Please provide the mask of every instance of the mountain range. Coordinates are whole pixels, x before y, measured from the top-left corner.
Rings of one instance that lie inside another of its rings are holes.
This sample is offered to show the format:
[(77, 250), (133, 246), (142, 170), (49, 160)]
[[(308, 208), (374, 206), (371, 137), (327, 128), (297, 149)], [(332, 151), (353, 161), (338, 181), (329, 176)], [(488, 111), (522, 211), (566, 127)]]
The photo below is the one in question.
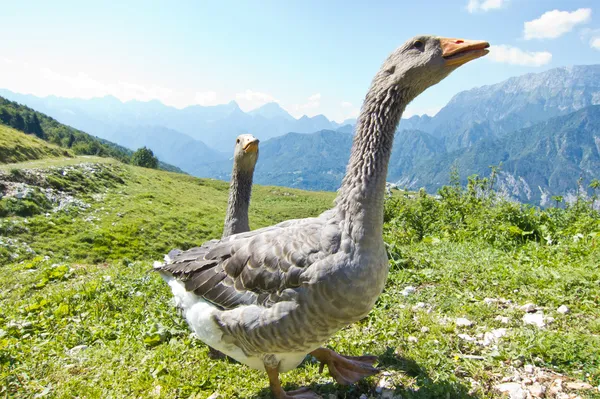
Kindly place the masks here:
[[(599, 175), (600, 128), (598, 121), (600, 98), (600, 64), (557, 68), (540, 73), (513, 77), (503, 82), (458, 93), (434, 116), (416, 116), (400, 121), (387, 178), (411, 190), (423, 187), (433, 192), (448, 181), (450, 167), (455, 164), (464, 178), (473, 173), (488, 175), (490, 165), (502, 164), (499, 184), (507, 195), (522, 201), (543, 203), (549, 195), (561, 194), (575, 188), (577, 178), (591, 179)], [(87, 100), (52, 97), (41, 98), (0, 90), (1, 95), (46, 113), (62, 122), (130, 148), (147, 145), (162, 159), (194, 175), (228, 179), (231, 171), (230, 154), (236, 135), (251, 132), (261, 139), (260, 157), (255, 176), (256, 183), (282, 185), (308, 189), (336, 190), (341, 181), (351, 147), (354, 119), (339, 124), (321, 115), (296, 119), (274, 102), (244, 113), (235, 102), (210, 107), (194, 106), (181, 109), (166, 106), (159, 102), (121, 101), (111, 97)]]

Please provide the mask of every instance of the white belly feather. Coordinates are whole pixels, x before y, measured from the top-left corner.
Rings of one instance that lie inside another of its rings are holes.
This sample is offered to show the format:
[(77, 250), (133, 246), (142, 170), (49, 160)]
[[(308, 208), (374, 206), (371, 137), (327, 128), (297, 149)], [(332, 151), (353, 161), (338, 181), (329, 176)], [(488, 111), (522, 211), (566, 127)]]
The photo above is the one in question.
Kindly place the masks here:
[[(195, 334), (201, 341), (227, 355), (241, 363), (258, 370), (265, 370), (262, 358), (258, 356), (246, 356), (242, 350), (235, 345), (224, 342), (222, 331), (215, 322), (212, 317), (214, 313), (220, 310), (209, 302), (191, 292), (186, 291), (184, 284), (170, 276), (161, 274), (161, 276), (168, 284), (172, 290), (176, 306), (182, 309), (185, 319)], [(279, 353), (273, 354), (279, 362), (279, 372), (285, 372), (294, 369), (300, 364), (306, 355), (306, 353), (293, 352), (295, 353)], [(242, 309), (237, 309), (230, 312), (238, 312)]]

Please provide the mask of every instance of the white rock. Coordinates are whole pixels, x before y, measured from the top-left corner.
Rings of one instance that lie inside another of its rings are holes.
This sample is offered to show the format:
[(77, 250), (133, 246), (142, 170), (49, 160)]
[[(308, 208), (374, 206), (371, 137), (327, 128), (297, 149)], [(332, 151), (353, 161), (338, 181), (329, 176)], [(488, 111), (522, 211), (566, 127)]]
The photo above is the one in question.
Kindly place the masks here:
[(503, 324), (508, 324), (510, 321), (509, 317), (503, 316), (498, 316), (494, 319), (497, 321), (499, 321)]
[(483, 339), (483, 344), (484, 346), (488, 346), (500, 339), (501, 337), (505, 336), (507, 332), (507, 328), (499, 328), (485, 333)]
[(519, 308), (521, 310), (527, 313), (532, 313), (536, 311), (536, 308), (535, 304), (531, 303), (527, 303)]
[(76, 356), (77, 355), (81, 352), (89, 348), (88, 347), (87, 345), (78, 345), (68, 350), (68, 354), (72, 356)]
[(378, 393), (382, 393), (384, 389), (388, 390), (393, 389), (393, 384), (391, 380), (385, 376), (383, 376), (378, 382), (376, 386), (375, 391)]
[(532, 396), (538, 398), (543, 398), (545, 395), (546, 387), (536, 382), (529, 387), (529, 391)]
[(562, 380), (560, 379), (555, 379), (551, 385), (549, 390), (550, 394), (556, 395), (560, 392), (562, 392)]
[(527, 313), (523, 316), (523, 320), (524, 324), (535, 325), (540, 328), (544, 327), (545, 325), (543, 314), (543, 312), (539, 312), (537, 313)]
[(562, 314), (566, 314), (570, 312), (570, 309), (565, 305), (561, 305), (557, 310), (557, 312)]
[(458, 337), (466, 341), (471, 342), (475, 341), (475, 338), (467, 334), (458, 334)]
[(417, 337), (413, 336), (409, 336), (407, 339), (408, 342), (413, 343), (417, 343), (418, 341)]
[(221, 396), (218, 392), (214, 392), (214, 393), (210, 395), (207, 399), (217, 399), (221, 397)]
[(404, 296), (408, 296), (412, 294), (416, 291), (416, 288), (412, 286), (406, 286), (401, 292), (402, 295)]
[(366, 395), (367, 394), (360, 394), (362, 395), (358, 398), (361, 399), (368, 399)]
[(498, 391), (504, 393), (508, 393), (510, 399), (527, 399), (527, 394), (522, 388), (520, 383), (510, 382), (509, 383), (505, 383), (497, 385), (494, 388)]
[(588, 383), (582, 382), (570, 382), (566, 383), (566, 388), (573, 390), (586, 390), (593, 389), (593, 386)]
[(423, 333), (427, 333), (431, 330), (428, 327), (424, 326), (422, 327), (421, 327), (420, 331)]
[(413, 306), (412, 309), (414, 311), (425, 308), (426, 306), (427, 305), (423, 302), (419, 302)]
[(529, 374), (532, 374), (534, 371), (534, 366), (530, 364), (526, 364), (524, 367), (524, 371)]
[(483, 301), (486, 305), (490, 305), (498, 302), (498, 299), (493, 298), (489, 298), (485, 297)]
[(463, 326), (468, 327), (473, 325), (473, 322), (465, 318), (458, 318), (455, 320), (455, 324), (458, 326)]

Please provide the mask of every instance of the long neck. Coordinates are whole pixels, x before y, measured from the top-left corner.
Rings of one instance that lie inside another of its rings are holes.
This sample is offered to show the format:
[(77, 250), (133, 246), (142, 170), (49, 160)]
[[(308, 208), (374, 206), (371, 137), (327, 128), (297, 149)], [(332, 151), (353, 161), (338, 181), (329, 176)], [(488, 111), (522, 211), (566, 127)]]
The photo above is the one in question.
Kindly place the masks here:
[(230, 185), (228, 205), (223, 232), (223, 238), (231, 235), (249, 231), (248, 209), (250, 201), (253, 177), (253, 170), (240, 170), (234, 160), (234, 163)]
[(351, 154), (346, 173), (336, 199), (337, 214), (345, 232), (352, 237), (354, 242), (362, 242), (366, 240), (372, 240), (381, 241), (383, 226), (383, 208), (387, 170), (393, 144), (394, 134), (403, 112), (408, 103), (413, 97), (409, 90), (404, 90), (397, 86), (383, 90), (377, 90), (374, 82), (372, 87), (365, 99), (356, 127)]

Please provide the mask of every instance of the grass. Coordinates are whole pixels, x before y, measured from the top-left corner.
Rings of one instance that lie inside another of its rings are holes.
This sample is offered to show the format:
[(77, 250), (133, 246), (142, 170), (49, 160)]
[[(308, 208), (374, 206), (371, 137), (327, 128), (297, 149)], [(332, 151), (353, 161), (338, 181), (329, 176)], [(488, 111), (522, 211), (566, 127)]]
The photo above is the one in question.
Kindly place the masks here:
[[(41, 170), (38, 185), (51, 184), (90, 206), (71, 206), (57, 212), (45, 210), (30, 217), (10, 216), (0, 219), (0, 240), (4, 249), (0, 276), (0, 397), (110, 398), (205, 398), (217, 391), (224, 398), (269, 398), (266, 375), (233, 362), (209, 360), (207, 347), (191, 336), (188, 327), (172, 308), (170, 290), (155, 273), (149, 273), (152, 263), (173, 247), (185, 249), (220, 235), (227, 201), (228, 183), (112, 163), (96, 165), (93, 175), (88, 167), (53, 163), (34, 165)], [(600, 252), (595, 238), (572, 239), (550, 246), (534, 239), (516, 243), (480, 238), (462, 239), (421, 229), (425, 237), (414, 239), (402, 235), (392, 207), (387, 210), (386, 238), (392, 257), (388, 285), (370, 315), (336, 334), (326, 345), (345, 354), (377, 354), (390, 384), (402, 398), (497, 398), (492, 386), (524, 364), (529, 364), (600, 386)], [(330, 207), (335, 194), (256, 186), (253, 192), (250, 220), (253, 229), (287, 219), (315, 215)], [(329, 393), (341, 398), (377, 397), (375, 376), (350, 387), (336, 386), (326, 374), (318, 374), (318, 364), (309, 358), (297, 369), (282, 376), (286, 389), (308, 384), (327, 399)], [(519, 306), (531, 301), (556, 320), (543, 328), (523, 324)], [(507, 335), (488, 347), (462, 339), (458, 334), (473, 336), (504, 327)], [(22, 165), (16, 178), (11, 167), (1, 179), (27, 180), (30, 166)], [(455, 319), (462, 316), (474, 322), (470, 327), (456, 326)], [(565, 304), (572, 310), (567, 314), (556, 313), (557, 306)], [(418, 198), (407, 200), (411, 207), (421, 206)], [(598, 392), (585, 391), (582, 397), (599, 397)], [(406, 297), (402, 293), (408, 285), (416, 290)], [(507, 323), (496, 320), (496, 316), (507, 317)], [(422, 208), (419, 221), (427, 219)], [(484, 298), (505, 299), (496, 303)]]
[(52, 144), (38, 138), (33, 135), (29, 135), (4, 125), (0, 124), (0, 164), (5, 163), (12, 163), (51, 157), (73, 157), (72, 153), (68, 150)]

